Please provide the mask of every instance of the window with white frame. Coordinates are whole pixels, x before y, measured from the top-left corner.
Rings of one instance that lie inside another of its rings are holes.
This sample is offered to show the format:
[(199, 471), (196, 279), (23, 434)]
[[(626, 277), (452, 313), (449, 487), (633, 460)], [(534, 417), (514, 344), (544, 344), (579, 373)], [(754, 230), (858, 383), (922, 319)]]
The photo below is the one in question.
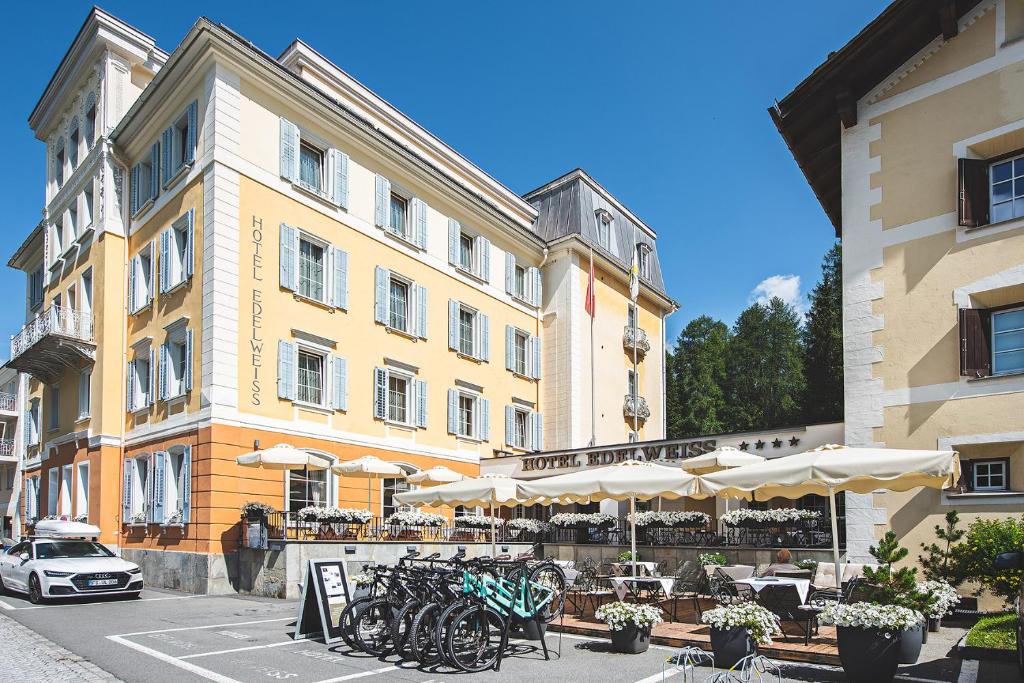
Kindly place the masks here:
[(601, 247), (607, 251), (610, 251), (611, 241), (611, 234), (613, 217), (610, 212), (604, 209), (595, 210), (597, 230), (598, 242)]
[(73, 474), (73, 465), (69, 464), (61, 467), (61, 473), (59, 497), (58, 514), (65, 515), (72, 515)]
[(489, 401), (474, 391), (459, 389), (450, 389), (448, 395), (448, 428), (450, 433), (463, 438), (485, 441), (489, 440)]
[(324, 184), (325, 151), (306, 140), (300, 140), (299, 153), (299, 181), (302, 186), (317, 193), (323, 192)]
[(28, 277), (28, 291), (29, 309), (34, 311), (40, 308), (43, 302), (43, 285), (44, 281), (43, 266), (41, 265), (31, 271)]
[(41, 427), (40, 402), (39, 398), (33, 398), (30, 402), (26, 415), (25, 431), (26, 443), (29, 446), (34, 446), (39, 444)]
[(1024, 308), (1020, 308), (992, 313), (992, 370), (993, 374), (1015, 373), (1024, 371)]
[(333, 503), (330, 497), (331, 479), (330, 470), (299, 469), (301, 470), (287, 470), (286, 475), (288, 498), (288, 510), (294, 514), (306, 506), (325, 506)]
[(154, 282), (154, 245), (151, 241), (141, 249), (131, 260), (129, 267), (129, 281), (128, 304), (130, 313), (135, 314), (147, 308), (153, 300)]
[(506, 351), (506, 369), (522, 377), (534, 379), (540, 379), (541, 351), (540, 338), (513, 326), (507, 324), (505, 337)]
[(490, 258), (491, 244), (489, 240), (482, 235), (471, 232), (463, 228), (462, 223), (450, 218), (449, 227), (449, 262), (458, 269), (486, 281), (490, 280)]
[(409, 325), (410, 320), (409, 311), (409, 283), (402, 279), (392, 274), (389, 283), (388, 327), (404, 332), (410, 332)]
[(505, 411), (505, 443), (513, 448), (536, 451), (543, 449), (543, 434), (542, 417), (540, 413), (534, 412), (521, 405), (507, 405)]
[(1013, 158), (1004, 160), (991, 164), (990, 169), (990, 221), (994, 223), (1024, 216), (1024, 154)]
[(282, 223), (280, 235), (280, 283), (282, 287), (293, 292), (298, 297), (336, 308), (347, 308), (347, 285), (348, 253), (336, 248), (324, 240), (298, 228)]
[(388, 380), (388, 398), (387, 419), (391, 422), (406, 424), (410, 421), (410, 414), (411, 394), (410, 389), (411, 381), (409, 377), (395, 372), (390, 372)]
[(1008, 461), (1004, 459), (994, 459), (990, 460), (971, 460), (973, 491), (1004, 491), (1009, 490), (1009, 482)]
[(57, 515), (59, 508), (60, 478), (60, 468), (54, 467), (48, 469), (47, 476), (47, 515)]
[(129, 203), (130, 213), (133, 217), (154, 201), (159, 194), (159, 183), (161, 143), (156, 141), (150, 148), (149, 153), (131, 168), (130, 175), (130, 190)]
[(390, 215), (389, 229), (395, 234), (405, 239), (410, 239), (409, 232), (409, 199), (392, 190), (389, 197), (389, 217)]
[(148, 408), (153, 402), (153, 390), (154, 353), (149, 342), (145, 342), (134, 345), (134, 358), (129, 361), (127, 371), (127, 409), (129, 413)]
[(419, 338), (425, 338), (427, 330), (427, 292), (426, 288), (401, 275), (377, 266), (375, 270), (375, 321), (386, 326), (390, 330)]
[(525, 376), (527, 373), (527, 348), (529, 335), (521, 330), (516, 329), (513, 333), (513, 370), (518, 374)]
[(506, 293), (528, 305), (538, 306), (541, 302), (542, 288), (542, 282), (539, 268), (526, 266), (518, 263), (515, 256), (509, 252), (505, 252)]
[[(316, 342), (304, 333), (296, 333), (301, 337), (299, 341), (278, 341), (278, 397), (298, 403), (303, 406), (337, 410), (347, 410), (347, 363), (345, 359), (331, 354), (328, 347)], [(328, 340), (324, 342), (334, 344)]]
[(89, 462), (86, 461), (76, 464), (76, 483), (75, 506), (75, 517), (84, 517), (88, 522), (89, 506), (89, 496), (90, 476)]
[(59, 261), (63, 253), (66, 239), (64, 224), (64, 216), (60, 215), (56, 219), (51, 229), (51, 252), (50, 257), (51, 266)]
[(631, 303), (627, 303), (627, 327), (632, 329), (636, 323), (636, 309), (635, 305)]
[(79, 309), (82, 313), (91, 314), (93, 302), (93, 279), (92, 268), (90, 267), (83, 272), (81, 278)]
[(151, 457), (148, 452), (125, 460), (126, 474), (126, 497), (127, 503), (126, 507), (127, 517), (125, 521), (132, 524), (145, 524), (148, 518), (151, 488), (149, 484)]
[(92, 373), (91, 367), (82, 370), (79, 376), (78, 391), (78, 419), (83, 419), (90, 416), (91, 373)]
[(163, 510), (163, 519), (157, 521), (163, 524), (173, 524), (188, 523), (190, 514), (191, 503), (189, 499), (191, 490), (191, 446), (175, 445), (168, 449), (164, 457), (163, 484), (164, 499)]
[(324, 366), (325, 358), (324, 354), (300, 348), (298, 352), (297, 401), (315, 405), (322, 405), (325, 397)]
[(631, 369), (627, 369), (627, 392), (629, 396), (632, 396), (639, 393), (639, 388), (637, 382), (637, 374)]
[(47, 407), (48, 425), (49, 430), (56, 430), (59, 426), (60, 389), (57, 385), (53, 385), (48, 388), (49, 399)]
[(513, 419), (514, 419), (513, 430), (513, 441), (512, 445), (518, 448), (524, 449), (527, 447), (528, 431), (528, 423), (529, 415), (528, 411), (520, 409), (515, 409)]
[(164, 132), (162, 138), (163, 166), (163, 179), (165, 186), (176, 178), (183, 169), (191, 165), (194, 160), (197, 135), (197, 102), (192, 102)]
[(314, 242), (306, 236), (300, 236), (299, 243), (299, 288), (298, 292), (301, 296), (321, 302), (325, 301), (326, 290), (325, 283), (326, 274), (325, 263), (325, 247), (322, 243)]
[(473, 247), (473, 240), (471, 236), (463, 232), (459, 237), (459, 266), (464, 270), (472, 272), (474, 270)]
[(427, 416), (427, 385), (425, 381), (416, 379), (414, 368), (379, 367), (374, 369), (374, 417), (394, 424), (410, 427), (426, 428)]
[(637, 245), (638, 268), (641, 276), (649, 280), (651, 275), (650, 264), (650, 253), (651, 249), (649, 245), (642, 243)]
[(83, 199), (82, 203), (83, 211), (81, 218), (82, 229), (91, 227), (95, 218), (94, 190), (90, 182), (83, 191)]
[(183, 396), (191, 390), (192, 376), (192, 359), (193, 347), (191, 330), (179, 323), (168, 326), (166, 341), (161, 345), (160, 376), (161, 387), (160, 395), (163, 400), (168, 400)]
[(194, 210), (190, 209), (172, 223), (171, 227), (161, 232), (161, 263), (160, 267), (161, 279), (160, 292), (168, 292), (188, 281), (193, 272), (194, 236)]
[(381, 489), (382, 495), (381, 507), (382, 511), (382, 516), (386, 518), (398, 511), (411, 510), (412, 506), (399, 504), (395, 499), (395, 495), (411, 490), (411, 486), (408, 482), (406, 478), (387, 478), (382, 480), (382, 485)]
[(467, 356), (476, 356), (475, 351), (475, 334), (476, 318), (477, 312), (465, 306), (460, 306), (459, 311), (459, 352)]
[(514, 284), (513, 295), (521, 300), (525, 300), (527, 296), (527, 273), (526, 268), (521, 265), (517, 264), (514, 267)]
[(489, 361), (489, 321), (488, 316), (467, 305), (455, 300), (449, 300), (449, 348), (466, 357), (481, 361)]
[(348, 200), (348, 156), (339, 150), (329, 146), (328, 142), (299, 127), (286, 119), (280, 118), (280, 173), (281, 177), (300, 188), (332, 203), (342, 209), (347, 208)]
[(68, 248), (76, 240), (79, 235), (78, 214), (76, 205), (71, 205), (67, 210), (67, 214), (65, 222), (66, 235), (65, 238), (65, 248)]

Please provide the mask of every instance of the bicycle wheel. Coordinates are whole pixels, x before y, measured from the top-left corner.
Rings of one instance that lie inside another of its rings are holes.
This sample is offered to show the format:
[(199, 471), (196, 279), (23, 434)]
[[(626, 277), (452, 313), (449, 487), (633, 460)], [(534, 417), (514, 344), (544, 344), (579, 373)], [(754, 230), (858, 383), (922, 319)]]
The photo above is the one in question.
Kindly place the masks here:
[(421, 605), (419, 600), (411, 599), (398, 609), (390, 625), (391, 631), (391, 648), (394, 653), (404, 657), (404, 653), (408, 644), (408, 639), (412, 629), (412, 623)]
[(549, 563), (542, 563), (531, 570), (528, 576), (529, 585), (534, 603), (544, 603), (547, 598), (546, 588), (552, 591), (550, 600), (541, 606), (541, 612), (544, 616), (544, 621), (550, 623), (560, 616), (565, 607), (566, 579), (563, 570), (557, 565)]
[(372, 599), (370, 596), (364, 596), (346, 605), (339, 618), (339, 625), (344, 642), (352, 649), (361, 649), (355, 638), (355, 632), (356, 624), (359, 615)]
[(459, 669), (466, 672), (480, 672), (492, 667), (497, 660), (504, 644), (505, 620), (498, 612), (491, 608), (480, 605), (473, 605), (460, 612), (453, 621), (446, 636), (446, 657)]
[(437, 663), (442, 659), (435, 640), (435, 634), (443, 608), (443, 604), (431, 602), (424, 606), (417, 612), (412, 624), (409, 637), (409, 645), (413, 658), (422, 665), (429, 666)]
[(390, 651), (391, 622), (394, 617), (394, 608), (386, 598), (378, 598), (371, 601), (359, 615), (356, 621), (355, 638), (359, 648), (372, 655), (380, 657)]
[(434, 632), (435, 643), (435, 648), (440, 658), (450, 665), (455, 666), (455, 664), (448, 659), (446, 636), (449, 628), (454, 619), (458, 614), (472, 603), (468, 599), (460, 598), (443, 608), (437, 620), (437, 626)]

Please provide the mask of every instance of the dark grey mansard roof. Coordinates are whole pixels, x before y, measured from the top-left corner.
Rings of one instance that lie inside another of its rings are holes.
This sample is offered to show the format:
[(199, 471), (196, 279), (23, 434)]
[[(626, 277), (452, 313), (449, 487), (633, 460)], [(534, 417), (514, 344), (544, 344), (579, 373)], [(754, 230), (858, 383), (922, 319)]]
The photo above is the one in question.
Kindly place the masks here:
[[(631, 261), (634, 227), (637, 242), (647, 244), (651, 250), (650, 279), (647, 283), (661, 293), (667, 295), (656, 245), (655, 233), (616, 200), (585, 172), (577, 169), (523, 196), (540, 212), (534, 226), (538, 235), (548, 243), (571, 234), (578, 234), (598, 251), (603, 252), (628, 270)], [(601, 208), (613, 216), (609, 253), (599, 245), (597, 230), (597, 212)]]

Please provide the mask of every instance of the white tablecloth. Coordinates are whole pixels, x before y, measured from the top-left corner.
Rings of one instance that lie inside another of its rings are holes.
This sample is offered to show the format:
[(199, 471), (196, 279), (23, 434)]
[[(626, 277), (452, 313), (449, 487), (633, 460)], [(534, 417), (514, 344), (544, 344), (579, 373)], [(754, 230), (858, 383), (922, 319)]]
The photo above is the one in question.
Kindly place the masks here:
[(623, 600), (629, 589), (628, 584), (633, 583), (640, 584), (656, 582), (660, 584), (666, 596), (671, 595), (671, 590), (677, 577), (636, 577), (627, 576), (623, 577), (610, 577), (609, 579), (620, 601)]
[(633, 564), (637, 566), (639, 575), (644, 575), (651, 576), (658, 567), (658, 563), (654, 562), (641, 562), (634, 562), (612, 563), (612, 566), (620, 568), (623, 572), (627, 576), (632, 574)]
[(774, 578), (767, 577), (765, 578), (753, 578), (736, 580), (735, 583), (743, 583), (751, 586), (755, 592), (760, 592), (765, 586), (776, 585), (791, 585), (795, 586), (800, 597), (802, 603), (806, 603), (809, 591), (810, 581), (807, 579), (783, 578), (782, 577)]
[(709, 577), (713, 576), (718, 569), (733, 580), (749, 578), (753, 576), (755, 570), (754, 566), (738, 564), (739, 565), (728, 565), (724, 566), (712, 565), (707, 565), (705, 568)]

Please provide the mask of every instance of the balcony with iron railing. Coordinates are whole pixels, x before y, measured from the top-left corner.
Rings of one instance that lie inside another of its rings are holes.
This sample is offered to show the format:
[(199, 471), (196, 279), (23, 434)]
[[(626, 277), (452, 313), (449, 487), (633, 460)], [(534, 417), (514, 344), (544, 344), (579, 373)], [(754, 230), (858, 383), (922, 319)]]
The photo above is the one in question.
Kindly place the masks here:
[(635, 349), (640, 356), (644, 355), (650, 351), (651, 346), (646, 331), (640, 328), (634, 328), (628, 325), (624, 328), (623, 339), (623, 346), (626, 351), (631, 352)]
[(0, 392), (0, 417), (18, 416), (18, 406), (17, 395), (13, 394)]
[(627, 394), (624, 399), (623, 411), (626, 418), (637, 418), (641, 420), (645, 420), (649, 418), (651, 414), (648, 404), (645, 398), (641, 396), (636, 396), (634, 401), (634, 398), (631, 394)]
[(16, 454), (15, 452), (16, 444), (15, 439), (7, 438), (2, 438), (0, 441), (0, 460), (7, 461), (14, 458)]
[(46, 383), (53, 383), (69, 368), (76, 368), (95, 360), (95, 346), (92, 315), (66, 306), (50, 306), (23, 327), (20, 332), (11, 338), (11, 359), (8, 366), (36, 377)]

